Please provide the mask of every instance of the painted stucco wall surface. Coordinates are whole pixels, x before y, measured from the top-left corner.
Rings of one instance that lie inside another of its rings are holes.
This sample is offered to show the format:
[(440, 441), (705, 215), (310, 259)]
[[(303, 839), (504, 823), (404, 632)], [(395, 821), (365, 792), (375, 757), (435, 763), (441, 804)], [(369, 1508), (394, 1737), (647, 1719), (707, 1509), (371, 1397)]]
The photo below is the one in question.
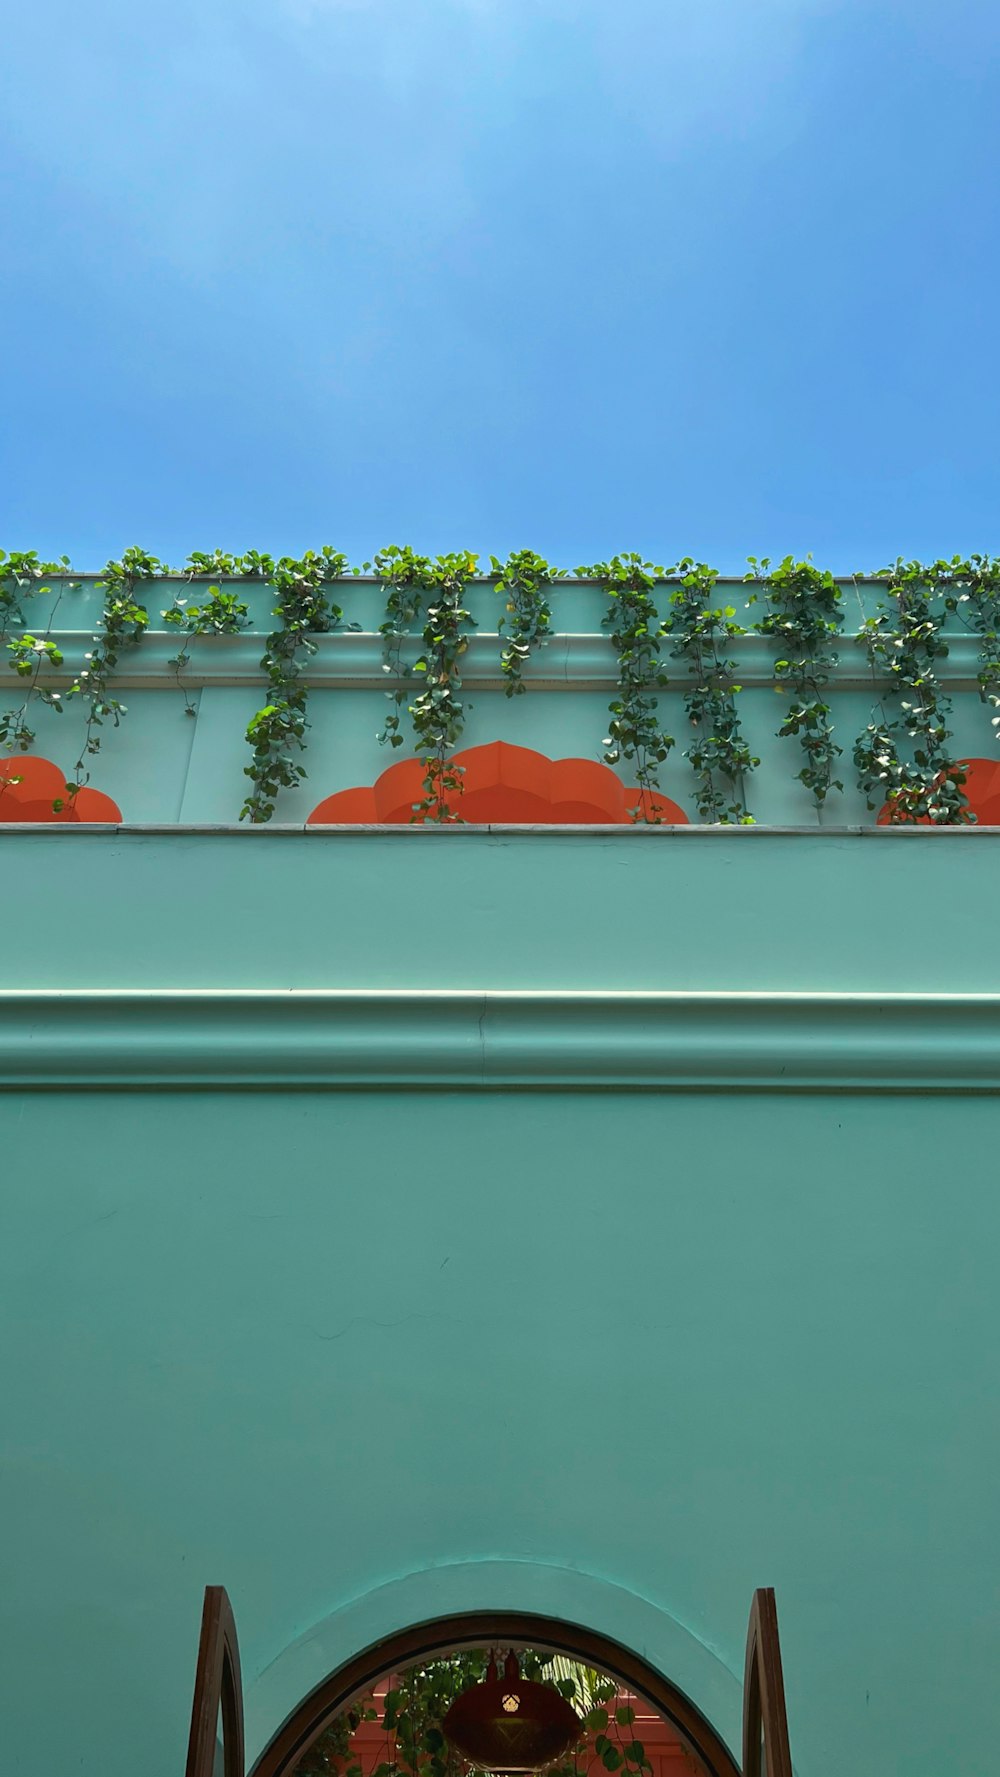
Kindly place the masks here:
[(488, 832), (458, 827), (346, 833), (238, 829), (225, 833), (92, 832), (54, 828), (0, 832), (5, 907), (19, 938), (2, 957), (5, 987), (514, 988), (679, 988), (1000, 992), (1000, 950), (993, 940), (1000, 871), (1000, 828), (887, 828), (808, 835), (743, 829)]
[[(0, 1654), (4, 1772), (173, 1777), (182, 1770), (201, 1597), (206, 1581), (228, 1585), (240, 1624), (251, 1756), (313, 1682), (380, 1633), (447, 1610), (517, 1606), (592, 1624), (660, 1664), (738, 1745), (743, 1635), (753, 1586), (777, 1587), (794, 1755), (804, 1777), (849, 1765), (855, 1777), (991, 1770), (997, 1738), (997, 1101), (1000, 965), (992, 939), (1000, 839), (985, 830), (800, 837), (765, 834), (157, 834), (8, 831), (0, 842), (8, 930), (0, 1008), (5, 1083), (0, 1305), (4, 1546)], [(331, 1089), (292, 1089), (274, 1056), (285, 1047), (303, 1079), (328, 1064)], [(504, 1005), (520, 1020), (518, 1090), (505, 1078)], [(454, 998), (454, 1049), (432, 990), (483, 990), (482, 1008)], [(211, 1082), (238, 1048), (254, 1091), (220, 1091)], [(462, 1021), (489, 1029), (478, 1074), (463, 1061)], [(420, 1049), (428, 1056), (420, 1091), (394, 1086)], [(348, 1091), (350, 1036), (371, 1044)], [(648, 1076), (632, 1051), (637, 1029), (656, 1054)], [(213, 987), (241, 1028), (213, 1025)], [(589, 992), (576, 1036), (563, 1001)], [(363, 989), (391, 995), (372, 1027)], [(803, 1027), (819, 1071), (802, 1070)]]

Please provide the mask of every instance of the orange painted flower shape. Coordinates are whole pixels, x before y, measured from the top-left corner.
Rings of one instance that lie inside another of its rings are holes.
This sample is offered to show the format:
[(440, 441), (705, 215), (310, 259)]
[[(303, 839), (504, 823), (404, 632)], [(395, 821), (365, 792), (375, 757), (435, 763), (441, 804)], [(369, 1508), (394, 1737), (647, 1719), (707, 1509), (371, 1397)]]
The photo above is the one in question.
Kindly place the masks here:
[(118, 805), (102, 792), (86, 787), (68, 795), (66, 775), (50, 760), (28, 754), (8, 757), (0, 762), (0, 823), (90, 824), (95, 823), (120, 823), (122, 818)]
[[(639, 808), (639, 821), (652, 820), (667, 824), (687, 824), (687, 816), (676, 803), (656, 792), (627, 789), (608, 766), (581, 758), (553, 760), (533, 750), (499, 740), (456, 753), (451, 763), (462, 771), (462, 791), (449, 800), (450, 811), (467, 824), (614, 825), (632, 823), (631, 810)], [(373, 784), (339, 791), (321, 801), (308, 817), (308, 825), (409, 824), (416, 806), (423, 798), (424, 769), (418, 757), (392, 764)]]

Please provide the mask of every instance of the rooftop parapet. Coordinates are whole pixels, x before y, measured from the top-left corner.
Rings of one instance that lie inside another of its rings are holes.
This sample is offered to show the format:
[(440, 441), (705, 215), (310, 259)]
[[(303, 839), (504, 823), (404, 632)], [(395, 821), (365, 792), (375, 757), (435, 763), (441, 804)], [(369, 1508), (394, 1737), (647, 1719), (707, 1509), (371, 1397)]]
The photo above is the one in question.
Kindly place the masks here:
[(816, 827), (873, 826), (880, 816), (943, 822), (990, 821), (1000, 684), (1000, 566), (984, 558), (921, 569), (900, 563), (891, 577), (822, 576), (807, 563), (760, 564), (753, 578), (728, 578), (687, 562), (669, 575), (625, 556), (586, 576), (558, 576), (535, 556), (481, 576), (472, 557), (448, 557), (415, 569), (423, 558), (387, 553), (380, 573), (347, 574), (341, 557), (311, 557), (278, 566), (271, 581), (219, 557), (220, 574), (164, 570), (132, 551), (112, 574), (30, 573), (6, 577), (1, 613), (9, 671), (0, 717), (5, 746), (0, 814), (8, 825), (20, 758), (43, 758), (66, 780), (64, 820), (80, 784), (104, 796), (128, 824), (305, 824), (321, 805), (349, 789), (367, 792), (403, 759), (422, 760), (410, 813), (417, 821), (486, 819), (463, 807), (463, 754), (500, 743), (550, 761), (584, 761), (613, 773), (625, 791), (625, 819), (660, 825), (682, 822)]

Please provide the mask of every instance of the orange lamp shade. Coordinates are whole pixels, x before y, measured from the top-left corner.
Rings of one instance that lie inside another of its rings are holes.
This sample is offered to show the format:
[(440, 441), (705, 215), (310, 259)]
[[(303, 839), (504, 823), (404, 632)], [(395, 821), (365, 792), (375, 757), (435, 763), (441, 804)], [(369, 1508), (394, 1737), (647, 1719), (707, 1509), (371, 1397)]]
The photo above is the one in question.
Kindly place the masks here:
[(485, 1679), (462, 1693), (452, 1704), (441, 1725), (446, 1738), (470, 1764), (506, 1777), (541, 1770), (565, 1753), (582, 1737), (583, 1725), (570, 1705), (552, 1685), (525, 1680), (520, 1676), (516, 1654), (508, 1654), (502, 1677), (491, 1658)]

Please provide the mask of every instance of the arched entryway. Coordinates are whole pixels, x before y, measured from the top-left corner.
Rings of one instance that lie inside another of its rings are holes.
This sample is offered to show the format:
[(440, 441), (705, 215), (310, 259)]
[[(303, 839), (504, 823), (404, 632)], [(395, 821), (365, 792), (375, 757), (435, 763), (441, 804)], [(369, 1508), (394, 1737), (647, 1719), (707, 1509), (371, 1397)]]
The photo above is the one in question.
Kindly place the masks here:
[(470, 1614), (419, 1625), (374, 1645), (324, 1681), (299, 1705), (258, 1759), (250, 1777), (294, 1777), (307, 1749), (353, 1700), (371, 1692), (385, 1675), (468, 1648), (491, 1647), (529, 1648), (565, 1657), (610, 1675), (628, 1692), (640, 1697), (673, 1728), (707, 1777), (739, 1777), (739, 1767), (718, 1734), (689, 1698), (632, 1651), (586, 1628), (531, 1614), (493, 1612)]
[[(374, 1697), (390, 1677), (459, 1656), (464, 1650), (505, 1648), (573, 1662), (612, 1681), (615, 1698), (639, 1701), (668, 1728), (668, 1739), (681, 1750), (689, 1768), (705, 1777), (740, 1777), (741, 1768), (718, 1732), (687, 1695), (634, 1651), (584, 1626), (536, 1614), (497, 1611), (460, 1614), (409, 1627), (377, 1641), (322, 1680), (296, 1705), (258, 1757), (249, 1777), (298, 1777), (309, 1752), (358, 1699)], [(224, 1588), (206, 1589), (186, 1777), (244, 1777), (242, 1703), (235, 1624)], [(750, 1616), (744, 1691), (743, 1777), (792, 1777), (774, 1594), (767, 1588), (755, 1593)], [(356, 1772), (361, 1766), (348, 1759), (348, 1768)], [(612, 1757), (605, 1770), (619, 1769)]]

